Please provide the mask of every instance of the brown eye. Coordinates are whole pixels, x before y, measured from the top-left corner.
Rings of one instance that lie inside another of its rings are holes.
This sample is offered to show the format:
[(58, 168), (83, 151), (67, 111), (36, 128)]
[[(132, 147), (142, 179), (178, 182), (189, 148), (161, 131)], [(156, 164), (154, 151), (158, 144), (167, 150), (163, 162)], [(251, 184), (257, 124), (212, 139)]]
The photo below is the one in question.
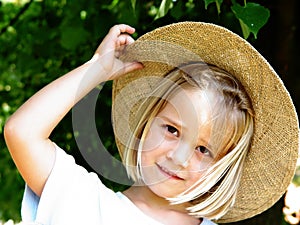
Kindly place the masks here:
[(208, 149), (204, 146), (198, 146), (196, 149), (197, 151), (204, 155), (208, 156), (212, 156), (212, 155), (209, 149)]
[(178, 136), (179, 134), (178, 130), (174, 127), (170, 125), (166, 125), (167, 130), (168, 132), (174, 134), (172, 135)]

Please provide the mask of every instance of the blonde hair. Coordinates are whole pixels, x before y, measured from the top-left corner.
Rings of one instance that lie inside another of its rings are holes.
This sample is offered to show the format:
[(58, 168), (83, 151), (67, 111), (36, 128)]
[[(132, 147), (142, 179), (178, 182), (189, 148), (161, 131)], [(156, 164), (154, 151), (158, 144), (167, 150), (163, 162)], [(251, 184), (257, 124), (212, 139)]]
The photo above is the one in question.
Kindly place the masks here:
[(190, 214), (196, 217), (205, 217), (211, 219), (217, 219), (223, 216), (233, 204), (238, 188), (244, 161), (252, 139), (253, 133), (253, 119), (254, 115), (250, 99), (243, 87), (232, 75), (221, 69), (215, 66), (206, 64), (201, 62), (187, 64), (175, 69), (162, 78), (158, 85), (149, 96), (139, 103), (139, 109), (132, 113), (135, 118), (135, 124), (132, 125), (133, 134), (125, 148), (123, 162), (126, 168), (128, 174), (134, 181), (138, 182), (142, 180), (141, 166), (141, 155), (143, 143), (153, 119), (164, 107), (172, 94), (181, 88), (187, 89), (191, 88), (203, 91), (213, 91), (215, 102), (213, 106), (214, 117), (213, 124), (212, 140), (218, 148), (218, 152), (225, 152), (226, 154), (219, 155), (218, 159), (195, 184), (183, 193), (173, 198), (167, 199), (173, 204), (178, 204), (186, 202), (190, 202), (193, 206), (187, 208)]

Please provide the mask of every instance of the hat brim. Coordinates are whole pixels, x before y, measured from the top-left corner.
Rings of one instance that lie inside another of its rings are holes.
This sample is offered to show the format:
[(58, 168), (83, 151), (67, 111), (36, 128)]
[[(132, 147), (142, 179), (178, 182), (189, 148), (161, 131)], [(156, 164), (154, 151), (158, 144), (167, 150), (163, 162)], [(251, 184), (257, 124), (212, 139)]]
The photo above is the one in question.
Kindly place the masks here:
[[(241, 181), (234, 206), (217, 222), (224, 223), (242, 220), (261, 213), (273, 205), (285, 192), (294, 174), (298, 155), (299, 129), (297, 115), (290, 96), (279, 77), (269, 64), (249, 43), (239, 36), (224, 28), (216, 25), (198, 22), (182, 22), (159, 28), (142, 36), (133, 44), (127, 48), (124, 60), (136, 60), (144, 63), (145, 69), (135, 71), (114, 81), (113, 86), (113, 107), (112, 115), (114, 130), (118, 137), (129, 130), (124, 129), (124, 111), (132, 106), (132, 99), (137, 97), (140, 93), (151, 89), (153, 84), (139, 83), (134, 85), (135, 81), (145, 77), (162, 76), (177, 66), (186, 62), (200, 60), (217, 66), (227, 71), (233, 75), (242, 83), (251, 99), (255, 115), (254, 123), (255, 127), (253, 141), (245, 162)], [(121, 101), (115, 101), (127, 84), (131, 84), (130, 88), (124, 93)], [(119, 138), (115, 138), (121, 155), (125, 147)]]

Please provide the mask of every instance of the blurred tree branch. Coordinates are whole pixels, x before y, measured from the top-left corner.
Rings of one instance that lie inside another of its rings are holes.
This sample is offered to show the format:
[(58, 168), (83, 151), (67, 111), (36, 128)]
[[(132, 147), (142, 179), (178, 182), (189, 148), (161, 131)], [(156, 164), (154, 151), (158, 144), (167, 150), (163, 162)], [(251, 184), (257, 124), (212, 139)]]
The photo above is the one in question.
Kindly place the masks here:
[(30, 6), (33, 2), (33, 0), (31, 0), (25, 4), (24, 5), (20, 10), (15, 16), (15, 17), (10, 20), (9, 23), (2, 28), (1, 27), (0, 34), (1, 35), (6, 32), (8, 28), (12, 26), (17, 22), (21, 15), (25, 13), (26, 11)]

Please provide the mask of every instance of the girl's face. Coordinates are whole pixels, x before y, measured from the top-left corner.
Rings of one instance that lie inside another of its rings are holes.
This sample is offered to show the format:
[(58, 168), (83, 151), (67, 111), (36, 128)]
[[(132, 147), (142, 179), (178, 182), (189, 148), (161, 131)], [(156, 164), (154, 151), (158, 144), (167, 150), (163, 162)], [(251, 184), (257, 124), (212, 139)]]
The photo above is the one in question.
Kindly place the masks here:
[(157, 195), (165, 198), (174, 197), (186, 190), (198, 181), (206, 170), (224, 153), (216, 152), (216, 148), (210, 140), (212, 129), (212, 106), (214, 98), (213, 94), (209, 92), (182, 89), (172, 96), (164, 108), (159, 112), (150, 125), (149, 130), (145, 138), (142, 148), (141, 162), (143, 179), (146, 185)]

